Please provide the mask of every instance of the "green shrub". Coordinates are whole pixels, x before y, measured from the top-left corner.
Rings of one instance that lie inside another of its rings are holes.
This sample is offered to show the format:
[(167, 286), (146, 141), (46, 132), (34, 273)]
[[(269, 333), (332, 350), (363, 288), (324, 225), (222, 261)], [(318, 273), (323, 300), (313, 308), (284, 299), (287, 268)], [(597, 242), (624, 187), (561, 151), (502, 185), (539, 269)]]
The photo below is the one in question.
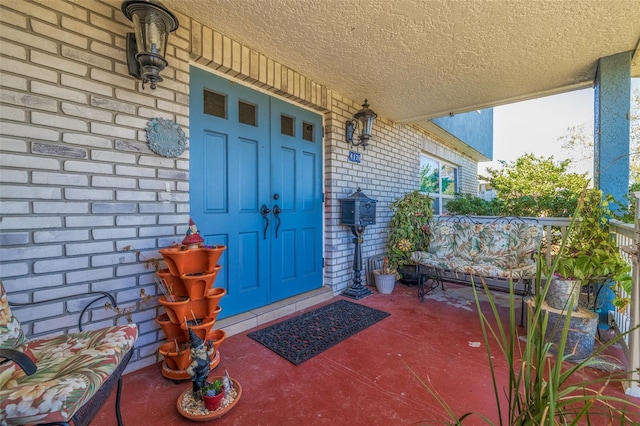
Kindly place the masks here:
[(387, 245), (387, 255), (390, 267), (394, 269), (411, 263), (410, 256), (413, 251), (428, 250), (429, 238), (428, 230), (426, 225), (433, 216), (432, 201), (431, 197), (417, 190), (406, 194), (388, 205), (393, 213), (389, 226), (389, 239)]

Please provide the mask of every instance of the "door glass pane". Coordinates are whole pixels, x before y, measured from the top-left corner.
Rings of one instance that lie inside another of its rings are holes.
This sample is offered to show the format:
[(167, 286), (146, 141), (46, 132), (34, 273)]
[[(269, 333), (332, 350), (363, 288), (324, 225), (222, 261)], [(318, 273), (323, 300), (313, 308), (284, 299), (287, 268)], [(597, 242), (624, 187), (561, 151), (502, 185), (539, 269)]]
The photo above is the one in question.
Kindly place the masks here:
[(420, 173), (420, 191), (435, 194), (439, 193), (439, 166), (438, 161), (431, 158), (425, 156), (421, 156), (420, 159), (421, 164)]
[(314, 125), (303, 121), (303, 125), (302, 138), (305, 140), (313, 142), (314, 141), (313, 137), (314, 133)]
[(294, 131), (294, 127), (295, 121), (293, 117), (290, 117), (283, 114), (281, 114), (281, 133), (285, 135), (291, 136), (295, 136)]
[(238, 113), (239, 119), (238, 117), (239, 122), (245, 124), (253, 126), (257, 126), (257, 109), (256, 105), (240, 101), (239, 100), (238, 105)]
[(227, 99), (226, 95), (225, 95), (207, 90), (204, 90), (204, 113), (210, 115), (218, 117), (225, 119), (227, 118)]

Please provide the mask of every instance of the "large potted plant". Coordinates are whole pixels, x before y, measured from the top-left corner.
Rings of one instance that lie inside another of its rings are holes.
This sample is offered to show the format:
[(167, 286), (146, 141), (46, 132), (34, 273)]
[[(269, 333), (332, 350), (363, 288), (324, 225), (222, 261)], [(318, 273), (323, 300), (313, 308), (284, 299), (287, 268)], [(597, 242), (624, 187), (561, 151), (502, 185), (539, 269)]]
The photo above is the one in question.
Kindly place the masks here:
[(389, 207), (393, 213), (389, 226), (389, 237), (387, 245), (387, 254), (390, 268), (397, 270), (405, 281), (408, 275), (415, 271), (415, 265), (411, 260), (411, 252), (416, 251), (427, 251), (429, 243), (429, 237), (427, 225), (433, 215), (432, 204), (432, 198), (418, 190), (408, 193), (390, 203)]
[[(622, 257), (616, 242), (609, 233), (608, 219), (611, 215), (607, 199), (603, 196), (601, 191), (596, 189), (589, 189), (582, 194), (581, 207), (577, 212), (577, 219), (566, 239), (564, 246), (560, 247), (555, 272), (547, 299), (551, 303), (557, 289), (559, 297), (562, 290), (556, 288), (555, 284), (564, 281), (579, 281), (578, 287), (588, 285), (604, 285), (612, 291), (616, 290), (616, 282), (630, 294), (631, 288), (630, 266)], [(614, 302), (619, 306), (624, 306), (628, 301), (618, 296)], [(580, 290), (574, 290), (578, 295)]]
[[(550, 326), (547, 330), (549, 340), (557, 344), (560, 338), (568, 340), (567, 350), (572, 351), (571, 355), (563, 354), (571, 359), (583, 359), (592, 352), (599, 319), (597, 312), (600, 290), (615, 291), (617, 282), (630, 291), (631, 278), (629, 274), (630, 268), (621, 256), (616, 243), (610, 236), (607, 218), (610, 213), (607, 200), (603, 198), (601, 190), (590, 189), (583, 192), (573, 220), (573, 224), (561, 245), (551, 268), (552, 274), (545, 274), (550, 280), (545, 297)], [(596, 295), (593, 302), (593, 309), (580, 307), (581, 288), (586, 285), (596, 289)], [(565, 336), (561, 334), (562, 325), (567, 317), (567, 310), (573, 311), (570, 315), (570, 329)], [(624, 305), (624, 300), (618, 297), (616, 303)]]

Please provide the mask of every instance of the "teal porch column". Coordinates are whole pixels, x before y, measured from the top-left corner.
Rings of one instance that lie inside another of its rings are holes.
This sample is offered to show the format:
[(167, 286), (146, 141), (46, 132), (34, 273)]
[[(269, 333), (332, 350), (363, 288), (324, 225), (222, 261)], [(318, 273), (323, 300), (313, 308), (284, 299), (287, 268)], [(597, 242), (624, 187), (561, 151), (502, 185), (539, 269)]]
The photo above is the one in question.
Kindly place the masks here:
[(631, 88), (631, 66), (632, 52), (628, 51), (599, 59), (595, 85), (594, 146), (594, 185), (605, 193), (613, 195), (616, 200), (624, 203), (629, 184), (630, 110)]

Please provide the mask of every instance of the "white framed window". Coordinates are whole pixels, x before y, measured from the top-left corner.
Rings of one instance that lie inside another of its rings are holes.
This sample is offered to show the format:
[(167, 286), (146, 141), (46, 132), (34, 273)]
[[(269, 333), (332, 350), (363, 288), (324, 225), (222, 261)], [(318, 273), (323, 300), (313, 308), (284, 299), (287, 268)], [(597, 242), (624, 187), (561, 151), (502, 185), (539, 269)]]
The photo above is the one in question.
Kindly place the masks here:
[(420, 158), (420, 191), (428, 193), (434, 200), (433, 206), (434, 210), (434, 214), (445, 214), (449, 212), (445, 209), (448, 201), (454, 198), (456, 192), (458, 192), (459, 182), (459, 171), (458, 167), (421, 153)]

